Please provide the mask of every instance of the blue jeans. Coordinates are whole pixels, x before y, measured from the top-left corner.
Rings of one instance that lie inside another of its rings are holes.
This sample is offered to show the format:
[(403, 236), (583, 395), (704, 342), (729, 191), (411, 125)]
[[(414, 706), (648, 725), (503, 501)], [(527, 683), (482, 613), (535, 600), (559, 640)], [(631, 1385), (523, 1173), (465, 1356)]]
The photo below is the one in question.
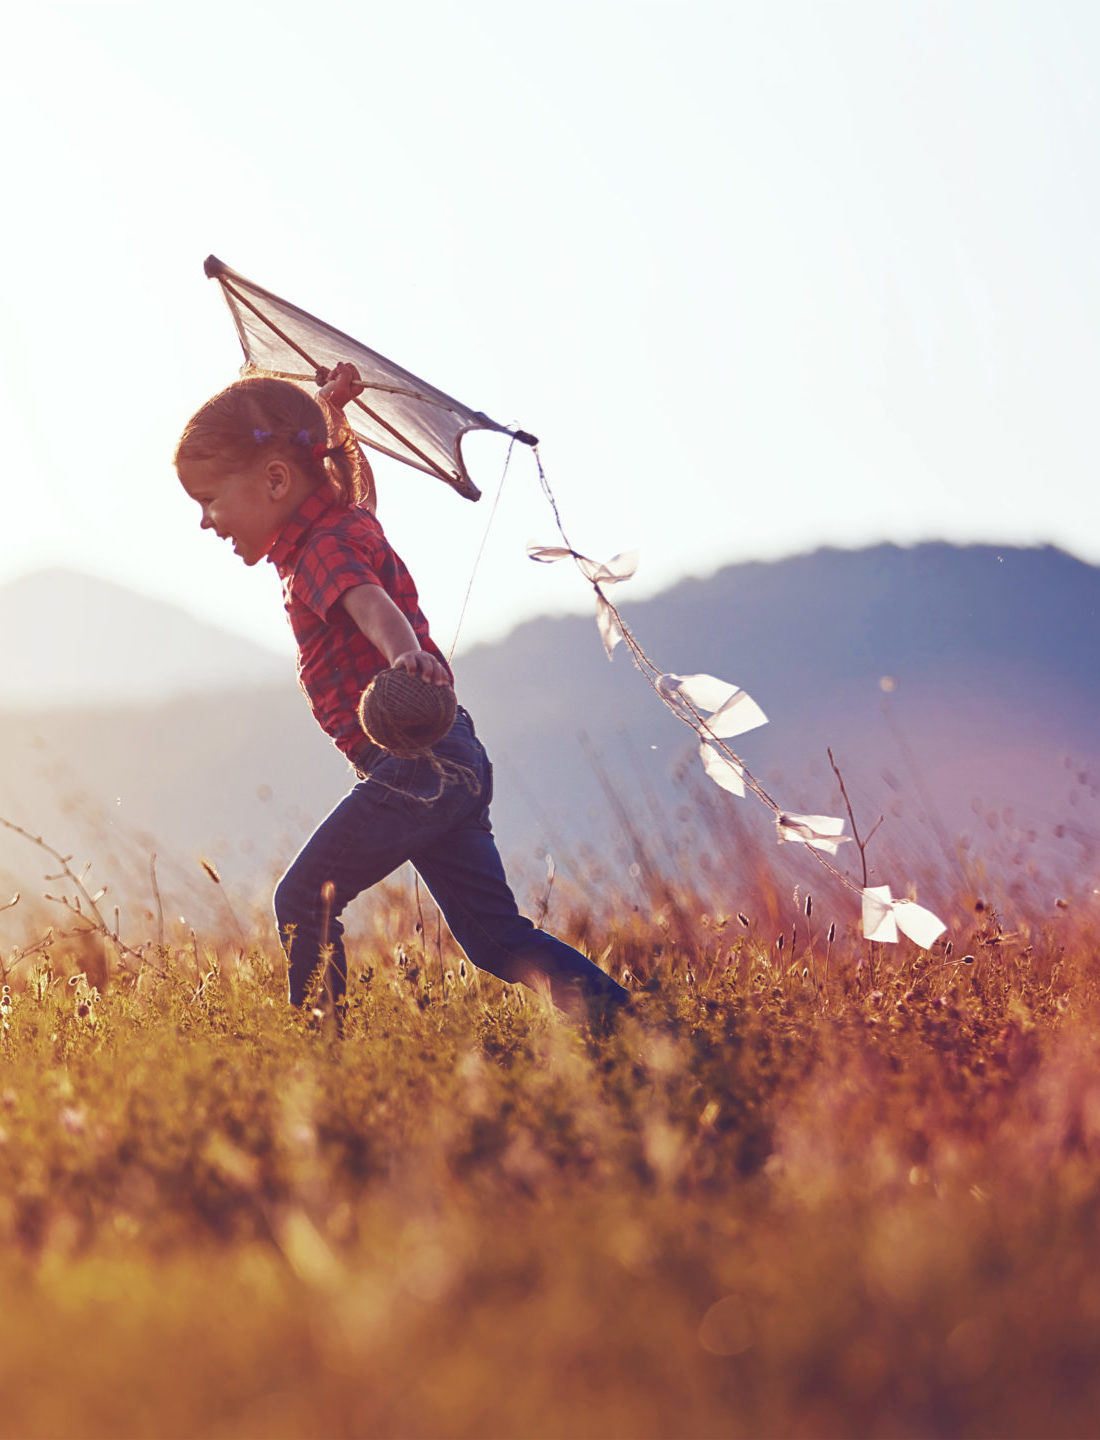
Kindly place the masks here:
[(450, 732), (433, 750), (445, 774), (441, 775), (428, 758), (403, 759), (384, 753), (310, 838), (277, 887), (273, 905), (288, 958), (290, 1002), (302, 1006), (326, 945), (330, 947), (330, 981), (334, 998), (341, 1000), (346, 988), (346, 959), (339, 916), (351, 900), (410, 860), (434, 897), (455, 938), (473, 964), (507, 982), (534, 985), (542, 976), (548, 982), (553, 1003), (572, 1014), (605, 1013), (625, 1001), (627, 992), (582, 954), (535, 926), (518, 912), (492, 833), (488, 810), (492, 792), (492, 768), (467, 713), (460, 708)]

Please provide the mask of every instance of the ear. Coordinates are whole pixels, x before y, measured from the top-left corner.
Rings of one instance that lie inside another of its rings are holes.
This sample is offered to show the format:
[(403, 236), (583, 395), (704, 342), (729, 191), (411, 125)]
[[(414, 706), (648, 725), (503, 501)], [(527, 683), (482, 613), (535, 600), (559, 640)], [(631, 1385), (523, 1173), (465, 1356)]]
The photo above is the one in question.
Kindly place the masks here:
[(287, 460), (273, 456), (265, 465), (262, 474), (262, 479), (265, 492), (273, 501), (281, 501), (289, 493), (294, 478), (292, 470)]

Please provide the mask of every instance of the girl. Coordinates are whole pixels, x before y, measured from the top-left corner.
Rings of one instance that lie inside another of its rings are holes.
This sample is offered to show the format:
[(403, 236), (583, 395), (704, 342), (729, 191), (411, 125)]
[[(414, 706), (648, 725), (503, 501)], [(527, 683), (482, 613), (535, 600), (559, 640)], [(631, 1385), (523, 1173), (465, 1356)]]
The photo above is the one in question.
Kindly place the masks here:
[(474, 964), (509, 982), (548, 982), (553, 1003), (574, 1016), (607, 1017), (625, 1001), (627, 993), (591, 961), (520, 916), (500, 862), (489, 819), (493, 772), (467, 712), (459, 706), (452, 729), (425, 758), (399, 759), (369, 742), (357, 722), (359, 694), (377, 672), (391, 665), (439, 686), (453, 683), (449, 666), (432, 639), (411, 578), (370, 509), (374, 481), (365, 457), (342, 419), (343, 408), (363, 387), (353, 365), (339, 364), (320, 393), (325, 407), (294, 383), (261, 375), (235, 382), (204, 405), (189, 421), (176, 449), (175, 465), (184, 490), (201, 506), (201, 525), (229, 542), (246, 566), (269, 560), (281, 577), (285, 606), (298, 646), (298, 678), (319, 723), (359, 772), (360, 780), (309, 840), (276, 888), (275, 914), (288, 960), (290, 1002), (300, 1007), (327, 951), (334, 998), (343, 1003), (347, 970), (339, 915), (353, 898), (410, 860), (432, 892), (456, 940)]

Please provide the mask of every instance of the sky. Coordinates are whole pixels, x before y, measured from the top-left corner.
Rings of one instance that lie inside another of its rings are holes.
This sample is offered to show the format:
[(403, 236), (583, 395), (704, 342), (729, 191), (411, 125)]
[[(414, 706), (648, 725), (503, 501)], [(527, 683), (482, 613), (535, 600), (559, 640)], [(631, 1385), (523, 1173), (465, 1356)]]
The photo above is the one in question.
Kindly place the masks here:
[[(289, 653), (291, 644), (272, 567), (248, 570), (199, 523), (170, 463), (187, 416), (236, 375), (242, 354), (218, 287), (202, 275), (208, 252), (480, 410), (535, 433), (572, 545), (597, 559), (640, 547), (639, 575), (615, 596), (624, 603), (730, 563), (886, 541), (1057, 545), (1100, 564), (1093, 411), (1100, 369), (1100, 102), (1100, 7), (1054, 0), (751, 0), (405, 3), (47, 4), (20, 7), (9, 17), (1, 105), (8, 221), (0, 230), (0, 419), (6, 456), (0, 582), (57, 564), (106, 577)], [(585, 611), (592, 597), (575, 571), (530, 562), (525, 543), (558, 540), (530, 455), (517, 447), (494, 514), (507, 441), (471, 435), (466, 458), (485, 498), (474, 506), (431, 478), (386, 460), (379, 464), (380, 518), (415, 575), (437, 639), (448, 650), (483, 540), (458, 649), (501, 636), (531, 614)]]

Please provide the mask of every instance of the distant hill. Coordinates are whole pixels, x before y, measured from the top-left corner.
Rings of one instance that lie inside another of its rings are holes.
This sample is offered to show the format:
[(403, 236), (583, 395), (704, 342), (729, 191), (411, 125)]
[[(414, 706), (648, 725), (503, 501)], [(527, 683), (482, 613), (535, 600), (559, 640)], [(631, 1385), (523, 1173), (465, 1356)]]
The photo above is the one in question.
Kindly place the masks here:
[[(1100, 763), (1100, 571), (1052, 548), (1012, 549), (931, 544), (847, 552), (830, 550), (770, 563), (738, 565), (632, 605), (625, 585), (616, 595), (635, 634), (661, 669), (710, 672), (744, 686), (767, 711), (771, 724), (738, 740), (738, 752), (784, 807), (841, 813), (824, 749), (832, 746), (865, 829), (882, 813), (888, 822), (874, 846), (906, 855), (913, 875), (926, 863), (949, 864), (960, 838), (1027, 875), (1043, 870), (1100, 868), (1097, 815)], [(286, 666), (271, 657), (279, 679), (262, 684), (269, 656), (241, 658), (242, 686), (222, 689), (224, 670), (216, 668), (202, 693), (125, 709), (86, 709), (60, 667), (57, 710), (0, 714), (0, 814), (118, 860), (133, 831), (148, 831), (159, 851), (192, 866), (199, 852), (215, 859), (228, 877), (266, 893), (274, 872), (342, 792), (351, 772), (315, 726)], [(470, 650), (456, 663), (460, 697), (471, 710), (497, 767), (494, 818), (504, 851), (532, 871), (549, 849), (564, 863), (586, 846), (621, 874), (628, 859), (621, 807), (636, 815), (650, 845), (668, 852), (700, 832), (733, 878), (738, 869), (736, 832), (719, 837), (691, 791), (701, 788), (719, 814), (767, 831), (767, 813), (755, 800), (728, 800), (701, 777), (691, 734), (665, 711), (621, 648), (609, 665), (591, 620), (565, 617), (524, 623), (503, 642)], [(158, 604), (119, 592), (118, 618), (151, 654), (174, 648), (164, 636), (194, 634), (195, 623)], [(0, 630), (9, 676), (13, 653), (37, 664), (48, 645), (36, 607), (17, 608), (0, 590)], [(17, 878), (37, 866), (22, 843), (0, 847), (0, 860)], [(139, 642), (106, 630), (99, 638), (122, 656)], [(86, 820), (98, 810), (98, 837)]]
[[(839, 798), (825, 752), (831, 745), (867, 829), (882, 811), (890, 822), (880, 843), (939, 853), (962, 836), (1007, 848), (1017, 830), (1035, 854), (1057, 826), (1066, 830), (1047, 865), (1090, 863), (1095, 851), (1097, 769), (1100, 763), (1100, 571), (1054, 548), (1016, 549), (925, 544), (906, 549), (886, 544), (858, 552), (827, 550), (773, 562), (731, 566), (706, 579), (687, 581), (648, 601), (630, 604), (626, 585), (615, 593), (627, 622), (659, 668), (680, 673), (709, 672), (741, 685), (763, 706), (771, 723), (737, 741), (737, 751), (783, 805), (835, 814)], [(607, 835), (614, 830), (594, 765), (645, 815), (662, 806), (668, 837), (683, 828), (674, 820), (686, 797), (667, 778), (685, 764), (689, 784), (701, 775), (690, 732), (668, 715), (620, 648), (609, 666), (592, 622), (542, 619), (520, 626), (503, 644), (473, 650), (462, 659), (461, 682), (501, 769), (520, 783), (501, 783), (497, 824), (531, 853), (545, 838)], [(588, 732), (589, 753), (578, 744), (579, 731)], [(734, 801), (745, 814), (762, 806)]]
[(244, 639), (197, 620), (176, 607), (135, 593), (108, 581), (62, 569), (46, 569), (0, 586), (0, 711), (42, 709), (53, 705), (94, 707), (162, 700), (168, 696), (271, 683), (285, 673), (285, 663), (276, 655)]
[[(320, 732), (291, 676), (280, 685), (210, 693), (140, 706), (0, 715), (0, 814), (83, 860), (94, 859), (97, 875), (131, 892), (148, 893), (148, 854), (157, 851), (162, 881), (169, 870), (199, 880), (198, 858), (209, 859), (229, 881), (268, 898), (277, 870), (292, 857), (314, 825), (342, 794), (352, 771)], [(42, 873), (43, 861), (27, 842), (0, 833), (0, 869), (12, 884), (34, 889), (29, 878)]]

